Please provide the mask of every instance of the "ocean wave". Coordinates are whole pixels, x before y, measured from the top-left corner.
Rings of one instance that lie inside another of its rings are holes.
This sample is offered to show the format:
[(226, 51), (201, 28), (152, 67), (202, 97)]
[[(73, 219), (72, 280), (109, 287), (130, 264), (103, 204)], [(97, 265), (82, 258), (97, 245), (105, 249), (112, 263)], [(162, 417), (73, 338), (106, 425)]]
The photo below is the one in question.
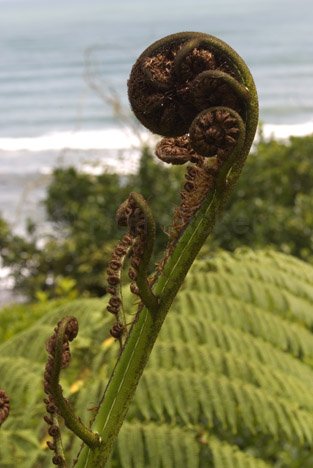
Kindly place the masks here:
[(10, 289), (14, 286), (14, 280), (10, 275), (12, 272), (10, 268), (6, 267), (2, 267), (1, 263), (0, 265), (0, 282), (1, 288)]
[(139, 146), (149, 138), (148, 133), (144, 131), (137, 135), (130, 130), (126, 130), (115, 128), (96, 130), (84, 131), (63, 131), (45, 134), (33, 137), (0, 138), (0, 150), (9, 152), (24, 151), (36, 152), (47, 151), (59, 151), (64, 149), (83, 150), (100, 150), (105, 149), (114, 150), (125, 149)]
[[(80, 150), (120, 150), (139, 147), (144, 143), (149, 142), (149, 135), (144, 129), (137, 135), (130, 130), (126, 130), (115, 128), (96, 130), (84, 131), (62, 131), (53, 133), (49, 133), (38, 136), (32, 137), (0, 138), (0, 150), (8, 152), (25, 151), (33, 152), (52, 151), (60, 151), (65, 149)], [(313, 133), (313, 120), (307, 122), (295, 124), (265, 124), (262, 126), (264, 137), (267, 138), (273, 137), (279, 139), (286, 139), (291, 136), (305, 136)]]
[(313, 120), (307, 122), (296, 124), (264, 124), (262, 128), (263, 132), (265, 138), (287, 139), (292, 136), (296, 136), (300, 137), (309, 135), (313, 133)]

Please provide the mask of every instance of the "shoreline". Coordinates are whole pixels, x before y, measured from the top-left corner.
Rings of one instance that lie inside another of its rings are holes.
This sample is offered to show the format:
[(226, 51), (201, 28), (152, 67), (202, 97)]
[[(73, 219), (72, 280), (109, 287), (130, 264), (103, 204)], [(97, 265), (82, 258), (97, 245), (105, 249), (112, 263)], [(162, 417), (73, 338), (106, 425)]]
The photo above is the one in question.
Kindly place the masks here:
[[(114, 147), (113, 142), (106, 148), (99, 149), (100, 139), (97, 140), (98, 149), (67, 148), (60, 150), (46, 147), (40, 150), (21, 149), (21, 140), (25, 143), (25, 139), (7, 139), (11, 146), (11, 150), (4, 150), (0, 148), (0, 180), (3, 192), (0, 205), (0, 213), (9, 223), (16, 234), (25, 235), (24, 225), (27, 218), (32, 218), (38, 225), (47, 226), (44, 216), (43, 208), (41, 204), (54, 167), (66, 167), (75, 166), (78, 171), (97, 176), (105, 171), (117, 173), (121, 175), (133, 173), (137, 170), (140, 156), (139, 138), (141, 145), (156, 143), (145, 131), (138, 137), (128, 131), (128, 135), (122, 130), (115, 129), (113, 133), (115, 139), (120, 136), (118, 140), (120, 148)], [(313, 134), (313, 121), (302, 124), (284, 125), (262, 124), (261, 128), (263, 137), (267, 140), (273, 139), (280, 140), (286, 140), (291, 136), (303, 137)], [(12, 282), (8, 276), (8, 271), (0, 266), (0, 307), (18, 301), (12, 288)], [(77, 143), (76, 132), (66, 133), (68, 139), (71, 135), (73, 146)], [(88, 136), (88, 145), (90, 141), (90, 132), (81, 132), (80, 143)], [(44, 136), (39, 138), (42, 144), (45, 140)], [(57, 133), (58, 142), (62, 133)], [(105, 130), (106, 135), (110, 134), (110, 130)], [(24, 165), (20, 164), (24, 157)], [(32, 138), (37, 143), (37, 137)], [(104, 134), (100, 131), (98, 136)], [(17, 140), (18, 144), (12, 145)], [(29, 137), (28, 143), (32, 141)], [(52, 141), (50, 136), (48, 141)], [(4, 140), (0, 138), (0, 143)]]
[[(152, 134), (142, 128), (120, 127), (114, 127), (91, 130), (69, 131), (57, 131), (44, 133), (36, 136), (6, 137), (0, 137), (0, 168), (1, 166), (1, 156), (5, 153), (12, 153), (29, 152), (35, 155), (39, 153), (48, 151), (65, 152), (69, 150), (80, 151), (118, 151), (134, 149), (139, 149), (142, 145), (151, 143), (156, 138)], [(313, 133), (313, 118), (301, 123), (290, 123), (280, 124), (260, 122), (259, 128), (261, 128), (265, 138), (283, 139), (287, 139), (292, 136), (305, 136)]]

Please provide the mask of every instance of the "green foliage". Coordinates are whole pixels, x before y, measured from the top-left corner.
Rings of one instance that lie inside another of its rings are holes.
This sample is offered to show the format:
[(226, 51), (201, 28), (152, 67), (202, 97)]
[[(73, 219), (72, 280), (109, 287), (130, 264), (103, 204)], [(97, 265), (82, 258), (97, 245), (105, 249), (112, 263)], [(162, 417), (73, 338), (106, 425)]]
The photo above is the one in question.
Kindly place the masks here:
[[(30, 298), (39, 299), (44, 291), (45, 298), (67, 296), (67, 292), (59, 288), (60, 281), (68, 278), (75, 282), (71, 293), (99, 296), (105, 292), (103, 275), (113, 246), (119, 237), (115, 221), (115, 211), (131, 190), (137, 190), (148, 200), (153, 212), (158, 218), (155, 258), (163, 250), (167, 240), (164, 230), (168, 227), (178, 196), (182, 179), (182, 168), (168, 168), (156, 162), (148, 148), (144, 148), (138, 173), (125, 177), (105, 173), (98, 176), (78, 173), (74, 168), (56, 169), (48, 189), (45, 204), (48, 218), (54, 225), (54, 234), (44, 239), (44, 248), (38, 248), (39, 233), (33, 225), (29, 232), (29, 240), (12, 234), (6, 222), (0, 219), (0, 251), (4, 264), (12, 268), (17, 288)], [(231, 251), (243, 245), (258, 248), (270, 245), (301, 258), (312, 261), (313, 241), (313, 170), (310, 162), (313, 152), (313, 136), (292, 139), (288, 143), (272, 141), (265, 142), (261, 139), (253, 154), (249, 157), (227, 211), (221, 223), (216, 227), (214, 236), (207, 244), (205, 251), (220, 247)]]
[[(111, 463), (112, 467), (128, 468), (133, 467), (226, 467), (311, 467), (313, 462), (310, 448), (313, 444), (313, 367), (312, 352), (313, 296), (313, 268), (303, 262), (283, 254), (263, 251), (257, 253), (247, 250), (233, 254), (225, 253), (195, 263), (165, 322), (119, 436)], [(48, 310), (44, 316), (0, 346), (0, 362), (1, 384), (12, 397), (12, 413), (0, 430), (0, 456), (2, 465), (9, 468), (17, 465), (25, 468), (48, 466), (51, 454), (44, 448), (48, 428), (38, 422), (43, 414), (41, 382), (45, 356), (44, 343), (57, 320), (64, 315), (74, 315), (79, 319), (80, 333), (72, 345), (73, 360), (63, 379), (64, 391), (84, 421), (89, 421), (105, 387), (119, 348), (109, 336), (111, 317), (104, 310), (106, 301), (101, 299), (83, 299)], [(80, 445), (67, 431), (63, 430), (68, 456), (75, 457)], [(124, 297), (132, 311), (129, 293), (125, 290)]]
[(40, 303), (28, 304), (26, 308), (24, 304), (16, 304), (4, 307), (0, 311), (0, 321), (1, 325), (0, 330), (0, 343), (2, 343), (23, 330), (27, 328), (36, 320), (59, 305), (62, 301), (55, 301)]
[(223, 220), (217, 228), (213, 244), (229, 250), (245, 245), (256, 248), (263, 247), (267, 245), (274, 246), (281, 251), (292, 254), (306, 260), (313, 261), (313, 170), (312, 166), (313, 142), (313, 135), (305, 137), (293, 137), (287, 142), (280, 142), (273, 140), (265, 142), (261, 139), (254, 152), (248, 159), (238, 183), (236, 191), (232, 197), (230, 208), (225, 214)]
[[(142, 155), (138, 173), (124, 177), (105, 173), (98, 176), (80, 173), (73, 168), (55, 170), (47, 192), (45, 204), (48, 219), (54, 226), (54, 234), (42, 238), (40, 232), (33, 225), (28, 239), (12, 234), (6, 222), (0, 218), (0, 252), (4, 265), (12, 267), (17, 289), (31, 299), (43, 300), (53, 297), (67, 297), (73, 299), (75, 295), (100, 296), (105, 292), (105, 282), (104, 273), (114, 245), (121, 236), (116, 226), (115, 215), (117, 208), (127, 197), (130, 191), (136, 190), (140, 192), (148, 199), (153, 211), (158, 214), (158, 227), (155, 255), (164, 249), (167, 239), (162, 229), (170, 223), (172, 211), (177, 202), (182, 175), (181, 168), (169, 169), (154, 160), (149, 149), (145, 148)], [(69, 291), (69, 280), (72, 286)], [(43, 248), (38, 247), (43, 244)]]

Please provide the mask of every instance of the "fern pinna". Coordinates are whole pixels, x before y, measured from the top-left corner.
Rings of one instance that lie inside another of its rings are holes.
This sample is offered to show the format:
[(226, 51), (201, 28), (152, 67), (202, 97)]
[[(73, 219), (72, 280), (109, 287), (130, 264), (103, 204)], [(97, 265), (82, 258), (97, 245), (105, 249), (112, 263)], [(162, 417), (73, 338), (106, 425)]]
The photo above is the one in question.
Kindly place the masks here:
[[(165, 320), (133, 399), (115, 445), (109, 467), (132, 468), (180, 467), (195, 468), (249, 468), (270, 466), (285, 468), (312, 467), (313, 425), (313, 350), (312, 345), (313, 315), (313, 267), (292, 257), (274, 252), (253, 252), (245, 249), (232, 254), (222, 252), (211, 257), (195, 261)], [(11, 415), (3, 422), (0, 432), (0, 466), (30, 468), (51, 466), (51, 453), (47, 448), (58, 434), (53, 424), (55, 408), (50, 406), (46, 418), (48, 425), (41, 419), (44, 412), (42, 401), (42, 367), (47, 355), (43, 345), (54, 323), (58, 323), (57, 328), (70, 326), (69, 333), (60, 333), (60, 342), (64, 351), (62, 385), (69, 403), (89, 429), (88, 422), (95, 412), (108, 380), (119, 348), (109, 333), (116, 315), (102, 313), (110, 298), (109, 294), (104, 299), (80, 299), (60, 306), (54, 305), (39, 319), (30, 315), (28, 328), (0, 344), (0, 367), (1, 383), (11, 397)], [(58, 412), (55, 419), (62, 433), (65, 457), (75, 458), (82, 442), (66, 429)], [(132, 319), (135, 308), (128, 286), (124, 286), (122, 291), (127, 323)], [(79, 338), (70, 341), (73, 350), (70, 367), (68, 342), (73, 337), (74, 314), (80, 325)], [(47, 345), (50, 354), (55, 345), (55, 333)], [(4, 323), (5, 314), (0, 311), (0, 323)]]
[[(166, 37), (154, 43), (143, 52), (133, 67), (128, 84), (129, 99), (134, 113), (141, 123), (154, 133), (164, 136), (156, 148), (157, 157), (169, 164), (187, 164), (185, 183), (181, 191), (181, 200), (173, 215), (173, 221), (168, 230), (168, 246), (154, 273), (149, 274), (149, 263), (152, 252), (155, 229), (153, 217), (147, 203), (140, 194), (132, 193), (117, 211), (117, 223), (127, 229), (127, 233), (114, 250), (108, 270), (108, 292), (111, 296), (107, 310), (117, 318), (110, 334), (120, 341), (121, 352), (95, 416), (91, 429), (84, 427), (63, 396), (59, 382), (60, 370), (68, 361), (70, 330), (75, 318), (64, 318), (58, 325), (48, 343), (49, 359), (45, 374), (46, 405), (48, 412), (47, 420), (53, 440), (49, 445), (55, 452), (53, 462), (61, 466), (65, 465), (57, 419), (61, 415), (66, 425), (85, 442), (77, 461), (77, 467), (100, 467), (105, 466), (149, 356), (167, 313), (188, 271), (221, 212), (240, 174), (254, 138), (258, 117), (258, 102), (254, 82), (246, 65), (233, 49), (219, 39), (202, 33), (185, 32)], [(130, 257), (129, 275), (132, 282), (132, 292), (138, 296), (140, 301), (137, 314), (131, 324), (127, 324), (120, 290), (122, 270), (126, 257)]]

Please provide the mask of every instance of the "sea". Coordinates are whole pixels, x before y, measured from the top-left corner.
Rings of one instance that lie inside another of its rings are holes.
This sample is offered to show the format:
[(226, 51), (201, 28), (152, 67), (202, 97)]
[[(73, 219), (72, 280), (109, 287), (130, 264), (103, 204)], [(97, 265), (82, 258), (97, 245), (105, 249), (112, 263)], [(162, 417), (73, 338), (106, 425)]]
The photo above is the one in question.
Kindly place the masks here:
[[(126, 84), (132, 65), (140, 53), (152, 42), (168, 34), (181, 31), (200, 31), (215, 35), (230, 44), (246, 61), (255, 79), (260, 99), (260, 116), (265, 136), (273, 135), (278, 138), (313, 133), (313, 0), (56, 0), (0, 0), (0, 215), (8, 221), (15, 232), (23, 234), (26, 219), (30, 218), (46, 227), (42, 202), (54, 167), (75, 165), (79, 170), (96, 174), (104, 170), (124, 173), (135, 171), (138, 163), (139, 149), (143, 142), (150, 142), (150, 136), (132, 117), (127, 100)], [(4, 277), (7, 272), (2, 269), (0, 275)]]

